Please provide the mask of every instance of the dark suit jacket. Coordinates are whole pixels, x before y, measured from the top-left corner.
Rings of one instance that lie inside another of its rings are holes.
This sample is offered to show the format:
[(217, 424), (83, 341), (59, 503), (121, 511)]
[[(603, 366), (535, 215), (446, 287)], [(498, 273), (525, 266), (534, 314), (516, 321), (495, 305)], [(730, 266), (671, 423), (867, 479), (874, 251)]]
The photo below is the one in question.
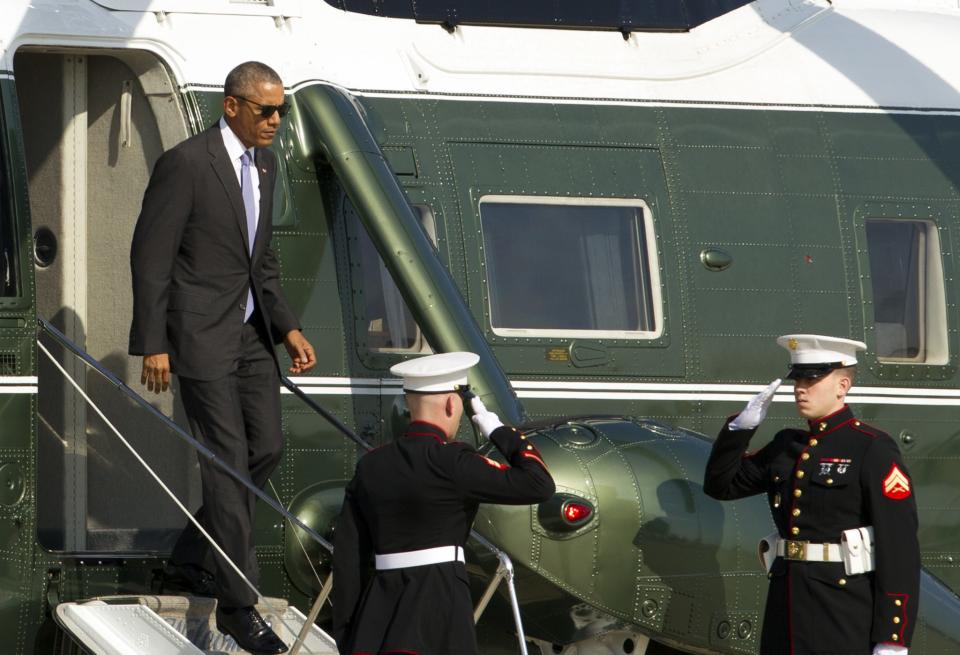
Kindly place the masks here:
[(182, 376), (204, 380), (218, 379), (234, 369), (239, 354), (247, 289), (251, 284), (266, 327), (275, 342), (300, 325), (283, 297), (279, 280), (279, 265), (270, 244), (272, 236), (272, 202), (277, 162), (272, 151), (257, 148), (255, 158), (260, 181), (260, 213), (252, 258), (248, 253), (248, 231), (240, 187), (217, 124), (165, 152), (156, 163), (147, 188), (133, 238), (131, 257), (134, 305), (129, 344), (130, 355), (169, 353), (173, 372)]

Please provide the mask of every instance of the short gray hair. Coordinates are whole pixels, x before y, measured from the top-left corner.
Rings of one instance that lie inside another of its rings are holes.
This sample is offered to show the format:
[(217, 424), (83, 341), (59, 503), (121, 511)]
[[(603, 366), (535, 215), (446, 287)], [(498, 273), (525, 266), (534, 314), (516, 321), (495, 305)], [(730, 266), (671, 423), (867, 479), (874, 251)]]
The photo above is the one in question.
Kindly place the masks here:
[(224, 96), (245, 96), (255, 93), (258, 86), (264, 83), (272, 83), (282, 86), (282, 80), (276, 71), (267, 65), (257, 61), (248, 61), (237, 66), (228, 73), (224, 85)]

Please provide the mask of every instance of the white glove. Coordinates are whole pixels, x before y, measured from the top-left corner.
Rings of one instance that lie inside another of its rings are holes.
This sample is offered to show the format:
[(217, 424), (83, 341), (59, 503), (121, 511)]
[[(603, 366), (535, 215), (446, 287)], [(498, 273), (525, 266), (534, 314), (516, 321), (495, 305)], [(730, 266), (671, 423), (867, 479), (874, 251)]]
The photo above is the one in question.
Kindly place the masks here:
[(782, 380), (778, 378), (772, 382), (762, 391), (750, 400), (742, 412), (734, 419), (730, 422), (729, 427), (732, 430), (746, 430), (756, 428), (762, 421), (765, 417), (777, 389), (780, 385)]
[(888, 644), (875, 644), (872, 655), (907, 655), (908, 651), (908, 648), (900, 645)]
[(479, 397), (475, 396), (471, 399), (471, 407), (474, 413), (471, 418), (478, 428), (484, 438), (488, 438), (493, 431), (504, 425), (500, 420), (496, 414), (489, 411), (487, 409)]

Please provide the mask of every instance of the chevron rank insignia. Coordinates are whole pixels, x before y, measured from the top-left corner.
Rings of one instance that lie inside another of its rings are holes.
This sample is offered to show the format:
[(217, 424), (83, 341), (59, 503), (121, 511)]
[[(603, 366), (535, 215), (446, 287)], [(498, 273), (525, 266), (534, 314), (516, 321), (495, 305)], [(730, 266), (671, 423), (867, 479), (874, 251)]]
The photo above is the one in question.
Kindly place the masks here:
[(496, 469), (501, 470), (505, 470), (511, 467), (507, 464), (496, 461), (483, 455), (477, 455), (480, 457), (490, 466)]
[(910, 486), (910, 480), (899, 468), (895, 462), (889, 472), (883, 481), (883, 495), (894, 500), (900, 500), (909, 497), (911, 493)]

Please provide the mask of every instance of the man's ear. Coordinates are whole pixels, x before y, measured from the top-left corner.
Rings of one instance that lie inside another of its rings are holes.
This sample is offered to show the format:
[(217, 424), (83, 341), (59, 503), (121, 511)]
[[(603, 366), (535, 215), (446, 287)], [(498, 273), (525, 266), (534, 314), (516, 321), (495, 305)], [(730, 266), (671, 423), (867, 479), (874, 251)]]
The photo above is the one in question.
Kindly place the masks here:
[(843, 375), (838, 380), (839, 391), (842, 397), (846, 395), (851, 388), (852, 384), (850, 377)]
[(452, 418), (455, 411), (455, 407), (454, 403), (459, 400), (454, 394), (449, 394), (446, 399), (445, 406), (445, 413), (448, 418)]
[(225, 115), (232, 118), (236, 116), (238, 112), (239, 103), (237, 99), (231, 96), (228, 96), (224, 98), (223, 106)]

